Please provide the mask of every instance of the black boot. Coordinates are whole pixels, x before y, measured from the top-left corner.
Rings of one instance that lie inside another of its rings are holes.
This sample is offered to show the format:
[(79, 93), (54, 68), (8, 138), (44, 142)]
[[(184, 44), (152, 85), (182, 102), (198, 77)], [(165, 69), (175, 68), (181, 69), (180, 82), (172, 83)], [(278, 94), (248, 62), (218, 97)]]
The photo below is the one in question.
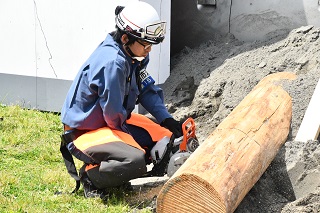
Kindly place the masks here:
[(91, 182), (92, 181), (89, 180), (82, 182), (84, 191), (84, 196), (87, 198), (95, 198), (100, 197), (98, 198), (104, 199), (108, 194), (108, 192), (104, 189), (99, 189), (94, 186)]
[(87, 198), (95, 198), (100, 197), (98, 198), (104, 199), (107, 197), (108, 193), (109, 192), (105, 189), (99, 189), (95, 186), (94, 185), (87, 175), (85, 171), (85, 164), (80, 170), (80, 181), (83, 186), (84, 192), (84, 196)]

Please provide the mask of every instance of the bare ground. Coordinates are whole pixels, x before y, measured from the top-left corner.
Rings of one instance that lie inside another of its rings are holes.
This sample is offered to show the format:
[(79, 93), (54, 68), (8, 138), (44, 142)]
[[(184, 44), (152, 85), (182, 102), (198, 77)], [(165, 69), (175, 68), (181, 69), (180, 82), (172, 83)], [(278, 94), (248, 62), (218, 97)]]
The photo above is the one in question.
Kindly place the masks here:
[[(212, 35), (212, 40), (192, 49), (187, 47), (171, 59), (171, 74), (162, 87), (165, 93), (167, 106), (175, 118), (183, 120), (188, 117), (194, 117), (197, 127), (197, 136), (201, 143), (242, 100), (263, 77), (276, 72), (293, 72), (298, 76), (296, 80), (288, 82), (283, 86), (292, 98), (293, 108), (291, 128), (288, 139), (266, 171), (236, 209), (236, 213), (251, 212), (320, 212), (320, 144), (318, 140), (305, 143), (294, 140), (315, 87), (320, 77), (320, 29), (312, 26), (305, 26), (291, 31), (281, 30), (270, 33), (267, 40), (247, 43), (240, 42), (231, 35)], [(159, 185), (155, 185), (156, 190), (147, 190), (140, 194), (140, 201), (144, 195), (148, 199), (152, 198), (149, 207), (155, 211), (155, 197), (160, 189)], [(143, 184), (139, 187), (148, 187)]]

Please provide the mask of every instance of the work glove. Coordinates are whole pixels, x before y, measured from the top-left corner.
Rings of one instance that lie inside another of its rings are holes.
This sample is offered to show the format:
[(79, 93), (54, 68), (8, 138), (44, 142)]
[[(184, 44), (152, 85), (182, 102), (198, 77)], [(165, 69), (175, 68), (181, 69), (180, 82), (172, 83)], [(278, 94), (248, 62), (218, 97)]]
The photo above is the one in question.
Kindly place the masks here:
[(182, 136), (183, 135), (182, 128), (182, 123), (172, 118), (167, 118), (163, 121), (162, 121), (160, 125), (163, 127), (164, 127), (168, 129), (174, 134), (175, 138), (178, 138)]

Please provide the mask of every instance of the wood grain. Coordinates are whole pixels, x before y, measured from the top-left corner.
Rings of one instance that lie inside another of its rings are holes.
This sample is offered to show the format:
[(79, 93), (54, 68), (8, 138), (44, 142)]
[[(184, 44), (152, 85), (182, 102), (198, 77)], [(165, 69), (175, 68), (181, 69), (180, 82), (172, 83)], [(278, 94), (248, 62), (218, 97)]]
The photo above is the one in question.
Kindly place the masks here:
[(240, 103), (220, 124), (171, 178), (166, 183), (162, 188), (157, 199), (157, 212), (161, 213), (178, 212), (233, 212), (245, 196), (265, 171), (287, 138), (289, 131), (292, 114), (292, 107), (291, 98), (287, 92), (283, 90), (281, 85), (284, 81), (296, 79), (296, 76), (292, 73), (283, 72), (270, 75), (261, 80), (245, 98)]

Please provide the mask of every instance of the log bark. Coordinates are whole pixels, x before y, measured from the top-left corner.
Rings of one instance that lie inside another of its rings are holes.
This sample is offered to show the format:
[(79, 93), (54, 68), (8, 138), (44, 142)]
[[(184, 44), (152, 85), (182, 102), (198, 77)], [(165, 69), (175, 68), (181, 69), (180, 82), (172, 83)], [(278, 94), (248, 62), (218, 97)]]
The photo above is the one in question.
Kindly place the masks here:
[(291, 73), (283, 72), (270, 75), (261, 80), (245, 98), (240, 103), (220, 124), (204, 142), (199, 147), (181, 167), (163, 186), (157, 198), (157, 213), (180, 212), (197, 212), (201, 213), (216, 212), (233, 212), (245, 196), (265, 171), (287, 138), (289, 131), (292, 114), (292, 107), (291, 98), (287, 92), (283, 90), (281, 83), (285, 80), (292, 80), (296, 78), (295, 74)]

